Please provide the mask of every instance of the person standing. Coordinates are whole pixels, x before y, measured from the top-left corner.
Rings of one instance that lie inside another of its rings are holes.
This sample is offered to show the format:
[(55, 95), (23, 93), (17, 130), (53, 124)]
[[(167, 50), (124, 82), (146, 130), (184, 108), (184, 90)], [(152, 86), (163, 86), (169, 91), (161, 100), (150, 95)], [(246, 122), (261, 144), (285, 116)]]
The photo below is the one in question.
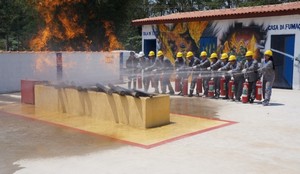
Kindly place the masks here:
[(253, 59), (253, 52), (251, 51), (247, 51), (245, 55), (246, 59), (242, 72), (244, 75), (245, 80), (247, 80), (249, 84), (248, 93), (248, 99), (249, 103), (253, 103), (255, 99), (256, 91), (256, 83), (258, 79), (258, 64), (257, 60)]
[(142, 81), (143, 79), (142, 84), (143, 84), (145, 89), (146, 85), (150, 83), (149, 78), (148, 78), (146, 73), (142, 71), (147, 67), (150, 66), (150, 62), (148, 58), (146, 57), (145, 56), (144, 52), (140, 51), (142, 52), (139, 52), (138, 57), (139, 61), (137, 67), (139, 71), (140, 74), (141, 72), (142, 76)]
[(128, 89), (131, 89), (131, 85), (133, 82), (133, 89), (136, 89), (136, 74), (138, 62), (138, 60), (135, 56), (135, 53), (132, 51), (131, 50), (129, 58), (126, 61), (126, 65), (128, 77)]
[(275, 68), (273, 58), (273, 54), (271, 50), (266, 50), (264, 54), (264, 60), (263, 58), (261, 62), (261, 66), (258, 70), (259, 73), (262, 77), (263, 87), (262, 85), (263, 93), (263, 99), (264, 97), (263, 103), (262, 101), (263, 106), (268, 106), (270, 101), (272, 92), (272, 88), (275, 78)]
[(232, 74), (233, 79), (234, 77), (235, 93), (235, 99), (233, 99), (233, 101), (237, 100), (238, 101), (242, 100), (241, 99), (242, 90), (243, 86), (244, 78), (242, 72), (241, 74), (242, 69), (242, 65), (241, 62), (238, 62), (236, 57), (235, 55), (231, 55), (229, 58), (230, 65), (230, 69), (232, 69), (227, 72), (230, 74)]
[(143, 79), (144, 85), (144, 89), (147, 93), (148, 89), (149, 91), (150, 81), (153, 85), (153, 78), (152, 73), (146, 68), (149, 67), (155, 62), (155, 53), (154, 51), (150, 51), (148, 54), (147, 64), (146, 62), (145, 67), (143, 67), (144, 71), (144, 75)]
[(193, 70), (200, 70), (200, 74), (203, 80), (203, 86), (204, 92), (202, 97), (207, 97), (208, 95), (208, 82), (210, 77), (208, 72), (207, 69), (209, 66), (210, 68), (210, 62), (208, 58), (207, 57), (207, 53), (206, 51), (202, 51), (200, 54), (201, 59), (199, 63), (195, 62), (195, 64), (197, 65), (193, 66)]
[[(230, 62), (228, 60), (228, 55), (227, 53), (223, 53), (221, 56), (221, 62), (222, 60), (221, 66), (218, 70), (219, 72), (222, 71), (224, 72), (225, 70), (226, 72), (230, 70)], [(224, 89), (225, 87), (224, 91), (225, 89), (225, 97), (222, 99), (226, 99), (230, 98), (228, 96), (229, 85), (230, 77), (227, 73), (224, 73), (223, 76), (225, 79), (225, 84)], [(221, 85), (223, 85), (222, 83)]]
[(183, 86), (183, 82), (186, 77), (187, 76), (185, 70), (186, 72), (186, 65), (184, 57), (183, 59), (183, 54), (182, 52), (178, 52), (176, 55), (175, 66), (177, 77), (181, 78), (180, 79), (180, 91), (178, 95), (182, 95)]
[(217, 71), (220, 67), (221, 69), (221, 61), (222, 60), (218, 59), (218, 55), (216, 53), (212, 53), (210, 57), (211, 61), (211, 63), (210, 67), (207, 68), (207, 70), (211, 70), (212, 71), (212, 75), (211, 78), (213, 78), (214, 84), (215, 86), (214, 87), (215, 93), (213, 98), (218, 99), (220, 95), (220, 76), (218, 72)]
[[(200, 63), (200, 59), (194, 56), (193, 52), (189, 51), (187, 54), (188, 67), (192, 67), (191, 68), (194, 66), (195, 66)], [(192, 78), (192, 79), (190, 87), (189, 95), (187, 96), (191, 97), (193, 96), (193, 92), (197, 82), (197, 80), (199, 73), (198, 74), (196, 70), (193, 70), (191, 74)], [(196, 90), (196, 95), (199, 96), (198, 90), (197, 92)]]

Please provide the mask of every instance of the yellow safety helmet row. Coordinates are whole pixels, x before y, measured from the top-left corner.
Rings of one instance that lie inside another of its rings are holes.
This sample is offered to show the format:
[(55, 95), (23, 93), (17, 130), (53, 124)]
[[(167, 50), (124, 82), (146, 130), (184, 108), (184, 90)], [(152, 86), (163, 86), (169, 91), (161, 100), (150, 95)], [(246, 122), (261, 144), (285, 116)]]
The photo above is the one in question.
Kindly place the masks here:
[(223, 53), (221, 56), (222, 61), (223, 59), (227, 59), (228, 58), (228, 54), (227, 53)]
[(273, 54), (271, 50), (266, 50), (264, 54), (265, 55), (269, 56), (273, 56)]

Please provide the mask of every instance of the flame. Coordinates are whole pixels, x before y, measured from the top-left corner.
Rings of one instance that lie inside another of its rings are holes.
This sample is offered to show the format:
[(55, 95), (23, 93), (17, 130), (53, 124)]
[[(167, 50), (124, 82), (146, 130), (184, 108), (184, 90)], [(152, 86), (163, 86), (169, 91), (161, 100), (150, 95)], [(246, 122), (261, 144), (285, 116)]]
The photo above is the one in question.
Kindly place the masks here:
[(104, 46), (104, 49), (110, 51), (117, 49), (122, 49), (123, 47), (119, 42), (117, 38), (114, 34), (112, 24), (112, 22), (107, 21), (103, 21), (103, 24), (106, 31), (106, 34), (105, 35), (108, 39), (109, 44)]
[[(87, 23), (84, 19), (80, 19), (83, 17), (78, 11), (75, 7), (79, 5), (86, 4), (87, 0), (41, 0), (37, 3), (36, 7), (41, 17), (44, 21), (44, 25), (38, 32), (36, 36), (31, 39), (30, 44), (30, 48), (35, 51), (48, 51), (52, 50), (57, 51), (57, 50), (72, 51), (91, 51), (92, 40), (89, 36), (87, 32)], [(105, 33), (99, 33), (105, 36), (106, 41), (103, 41), (103, 47), (96, 51), (112, 50), (117, 49), (123, 49), (122, 44), (118, 40), (113, 31), (113, 23), (106, 21), (102, 21)], [(96, 12), (90, 11), (88, 13), (89, 19), (95, 17)]]

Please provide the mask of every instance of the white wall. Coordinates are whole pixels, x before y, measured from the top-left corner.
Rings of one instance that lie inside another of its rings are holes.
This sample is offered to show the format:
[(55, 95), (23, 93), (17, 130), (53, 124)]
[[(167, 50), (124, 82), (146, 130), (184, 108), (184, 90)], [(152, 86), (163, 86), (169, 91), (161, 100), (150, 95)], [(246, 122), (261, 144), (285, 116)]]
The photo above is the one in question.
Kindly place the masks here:
[[(45, 80), (56, 82), (57, 78), (56, 69), (56, 52), (0, 52), (0, 93), (16, 91), (20, 91), (20, 82), (22, 79)], [(71, 82), (72, 81), (79, 85), (91, 85), (99, 82), (103, 82), (105, 83), (118, 81), (120, 77), (119, 64), (119, 53), (95, 52), (62, 52), (63, 64), (63, 81)]]

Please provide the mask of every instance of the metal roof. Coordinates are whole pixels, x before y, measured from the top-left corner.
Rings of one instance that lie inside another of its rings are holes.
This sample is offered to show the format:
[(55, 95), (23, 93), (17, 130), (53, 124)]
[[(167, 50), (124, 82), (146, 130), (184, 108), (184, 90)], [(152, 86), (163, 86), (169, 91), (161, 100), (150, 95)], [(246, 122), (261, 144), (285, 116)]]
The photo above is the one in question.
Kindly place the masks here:
[(190, 21), (217, 20), (227, 19), (246, 18), (261, 17), (272, 16), (291, 15), (296, 14), (300, 14), (300, 2), (291, 2), (289, 3), (285, 3), (273, 5), (256, 6), (248, 7), (237, 8), (225, 9), (210, 10), (198, 11), (178, 13), (162, 16), (139, 19), (133, 20), (132, 23), (134, 25), (143, 25), (154, 24), (167, 23), (190, 22)]

